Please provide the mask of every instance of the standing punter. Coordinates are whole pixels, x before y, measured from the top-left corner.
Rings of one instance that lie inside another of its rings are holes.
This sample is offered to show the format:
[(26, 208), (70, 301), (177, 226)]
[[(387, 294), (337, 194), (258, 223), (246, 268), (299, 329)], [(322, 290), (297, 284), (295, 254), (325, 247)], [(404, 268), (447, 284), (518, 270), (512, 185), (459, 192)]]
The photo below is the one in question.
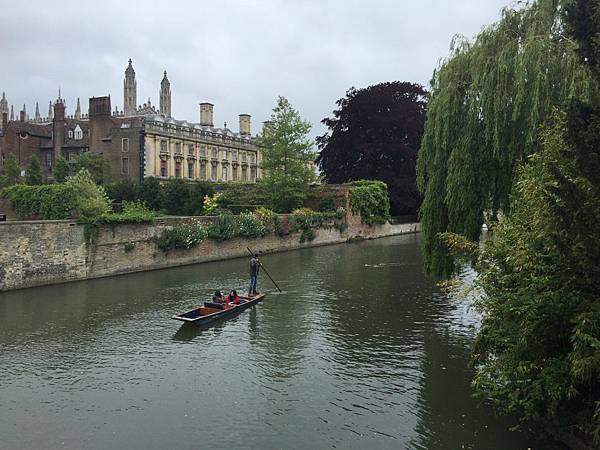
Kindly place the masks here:
[(250, 268), (249, 272), (250, 276), (250, 286), (248, 292), (248, 296), (253, 296), (257, 294), (257, 278), (261, 264), (259, 260), (259, 256), (254, 254), (250, 260)]

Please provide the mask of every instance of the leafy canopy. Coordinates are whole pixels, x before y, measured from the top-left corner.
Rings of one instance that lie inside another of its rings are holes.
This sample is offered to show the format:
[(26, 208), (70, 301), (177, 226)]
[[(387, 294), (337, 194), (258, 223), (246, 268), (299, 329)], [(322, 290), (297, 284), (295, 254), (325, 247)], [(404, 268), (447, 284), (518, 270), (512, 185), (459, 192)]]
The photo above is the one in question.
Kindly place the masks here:
[(279, 96), (272, 113), (270, 123), (257, 139), (257, 143), (262, 149), (263, 158), (261, 164), (263, 172), (263, 181), (271, 204), (276, 211), (288, 212), (301, 205), (307, 193), (309, 183), (315, 181), (313, 163), (315, 156), (312, 151), (313, 143), (308, 137), (311, 127), (310, 123), (303, 120), (286, 98)]
[(516, 169), (528, 156), (539, 149), (538, 129), (552, 116), (553, 107), (564, 107), (570, 98), (590, 98), (595, 90), (578, 58), (576, 43), (565, 35), (564, 7), (570, 0), (538, 0), (520, 9), (505, 8), (501, 21), (486, 28), (471, 43), (460, 37), (453, 41), (450, 55), (434, 73), (423, 139), (417, 162), (417, 184), (423, 195), (421, 214), (425, 268), (428, 272), (447, 275), (455, 268), (444, 245), (438, 238), (439, 233), (449, 231), (461, 234), (473, 240), (479, 238), (485, 210), (494, 218), (498, 211), (509, 211), (509, 194), (514, 184)]
[(396, 81), (383, 83), (361, 89), (352, 88), (346, 92), (346, 97), (336, 101), (338, 109), (333, 112), (333, 118), (324, 118), (322, 122), (330, 129), (327, 133), (317, 138), (320, 153), (316, 161), (324, 175), (326, 181), (332, 183), (342, 183), (364, 179), (380, 180), (386, 183), (389, 190), (392, 213), (397, 214), (415, 214), (420, 204), (420, 198), (416, 186), (416, 159), (423, 132), (427, 100), (427, 92), (418, 84)]
[(36, 154), (32, 155), (30, 163), (26, 171), (25, 179), (25, 183), (29, 185), (39, 185), (43, 183), (43, 178), (41, 166), (38, 158)]

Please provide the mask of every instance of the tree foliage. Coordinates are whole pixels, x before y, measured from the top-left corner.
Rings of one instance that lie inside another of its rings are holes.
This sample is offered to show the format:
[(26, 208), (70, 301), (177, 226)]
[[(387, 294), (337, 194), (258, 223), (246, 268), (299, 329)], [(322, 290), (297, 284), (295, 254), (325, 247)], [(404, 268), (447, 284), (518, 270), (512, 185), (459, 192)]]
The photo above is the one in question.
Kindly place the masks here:
[(37, 155), (32, 155), (30, 163), (26, 171), (25, 179), (25, 183), (29, 185), (39, 185), (43, 183), (43, 178), (42, 169)]
[(58, 157), (53, 173), (55, 182), (64, 182), (70, 176), (74, 176), (83, 169), (86, 169), (96, 183), (104, 183), (110, 180), (110, 163), (107, 158), (100, 154), (84, 153), (73, 158), (68, 161), (62, 157)]
[(510, 216), (500, 222), (493, 240), (489, 241), (477, 264), (480, 275), (480, 284), (485, 294), (478, 304), (485, 316), (474, 349), (476, 368), (474, 386), (482, 397), (491, 398), (503, 412), (518, 414), (524, 421), (536, 423), (556, 434), (595, 436), (596, 444), (600, 443), (600, 310), (600, 235), (597, 224), (600, 220), (600, 183), (581, 171), (582, 153), (569, 143), (564, 118), (560, 116), (555, 125), (545, 133), (543, 147), (529, 158), (529, 162), (521, 171), (517, 182)]
[(423, 132), (427, 100), (427, 92), (418, 84), (397, 81), (378, 84), (362, 89), (350, 88), (345, 97), (336, 102), (338, 109), (334, 111), (332, 118), (326, 118), (321, 122), (329, 128), (329, 132), (317, 138), (320, 153), (317, 160), (327, 182), (340, 183), (365, 179), (380, 180), (388, 185), (391, 207), (394, 214), (415, 214), (420, 204), (420, 198), (416, 186), (416, 160)]
[(299, 207), (306, 196), (309, 184), (316, 179), (312, 164), (316, 155), (312, 152), (313, 143), (308, 137), (311, 127), (310, 123), (303, 120), (286, 98), (279, 96), (271, 117), (270, 124), (257, 139), (257, 144), (262, 147), (263, 157), (261, 164), (263, 172), (263, 183), (272, 207), (281, 212), (288, 212), (295, 208)]
[(520, 9), (505, 8), (501, 21), (485, 28), (472, 43), (460, 38), (454, 38), (450, 55), (435, 72), (431, 84), (431, 97), (428, 104), (425, 130), (417, 165), (417, 183), (423, 195), (421, 218), (426, 271), (448, 275), (453, 269), (453, 262), (438, 237), (439, 232), (452, 231), (474, 240), (479, 237), (485, 211), (491, 211), (493, 218), (500, 211), (509, 211), (509, 194), (513, 186), (516, 168), (531, 154), (539, 148), (538, 129), (551, 116), (554, 107), (564, 107), (570, 98), (589, 99), (595, 92), (583, 67), (579, 62), (576, 43), (565, 35), (564, 7), (571, 0), (538, 0)]
[(17, 160), (14, 154), (9, 154), (9, 155), (4, 163), (4, 181), (3, 179), (4, 186), (11, 186), (22, 182), (21, 171)]

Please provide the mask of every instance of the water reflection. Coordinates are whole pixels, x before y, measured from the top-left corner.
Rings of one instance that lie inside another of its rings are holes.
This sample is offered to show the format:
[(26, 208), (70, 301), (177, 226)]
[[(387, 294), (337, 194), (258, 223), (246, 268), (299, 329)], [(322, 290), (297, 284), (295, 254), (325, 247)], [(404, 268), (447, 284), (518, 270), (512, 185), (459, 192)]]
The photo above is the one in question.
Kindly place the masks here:
[[(525, 436), (507, 431), (510, 422), (496, 419), (490, 409), (470, 398), (468, 350), (478, 318), (465, 304), (448, 301), (421, 272), (417, 236), (406, 236), (356, 244), (317, 248), (265, 256), (265, 262), (285, 293), (270, 292), (263, 302), (230, 319), (208, 327), (182, 327), (170, 316), (204, 302), (216, 288), (245, 290), (247, 283), (247, 261), (243, 259), (0, 294), (0, 428), (6, 448), (191, 448), (203, 441), (220, 448), (466, 448), (489, 449), (535, 447)], [(259, 290), (269, 289), (269, 281), (261, 276)], [(237, 425), (223, 434), (223, 424)]]

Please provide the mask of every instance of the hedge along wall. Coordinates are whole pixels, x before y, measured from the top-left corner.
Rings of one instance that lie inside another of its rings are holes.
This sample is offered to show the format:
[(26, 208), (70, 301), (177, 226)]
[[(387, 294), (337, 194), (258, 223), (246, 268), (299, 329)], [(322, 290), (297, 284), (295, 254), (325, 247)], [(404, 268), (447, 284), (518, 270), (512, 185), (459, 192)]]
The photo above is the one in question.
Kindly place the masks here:
[(8, 222), (0, 224), (0, 291), (149, 270), (247, 256), (247, 246), (256, 251), (273, 252), (345, 242), (357, 238), (375, 238), (389, 235), (418, 232), (417, 224), (392, 225), (388, 224), (371, 226), (362, 224), (360, 218), (347, 213), (349, 227), (342, 231), (333, 227), (320, 228), (316, 230), (314, 239), (300, 242), (302, 231), (278, 234), (272, 233), (260, 238), (235, 238), (223, 241), (205, 239), (193, 248), (162, 251), (155, 241), (164, 231), (183, 224), (211, 224), (217, 219), (213, 217), (197, 217), (157, 219), (153, 224), (125, 224), (99, 225), (92, 242), (86, 240), (85, 226), (72, 221)]

